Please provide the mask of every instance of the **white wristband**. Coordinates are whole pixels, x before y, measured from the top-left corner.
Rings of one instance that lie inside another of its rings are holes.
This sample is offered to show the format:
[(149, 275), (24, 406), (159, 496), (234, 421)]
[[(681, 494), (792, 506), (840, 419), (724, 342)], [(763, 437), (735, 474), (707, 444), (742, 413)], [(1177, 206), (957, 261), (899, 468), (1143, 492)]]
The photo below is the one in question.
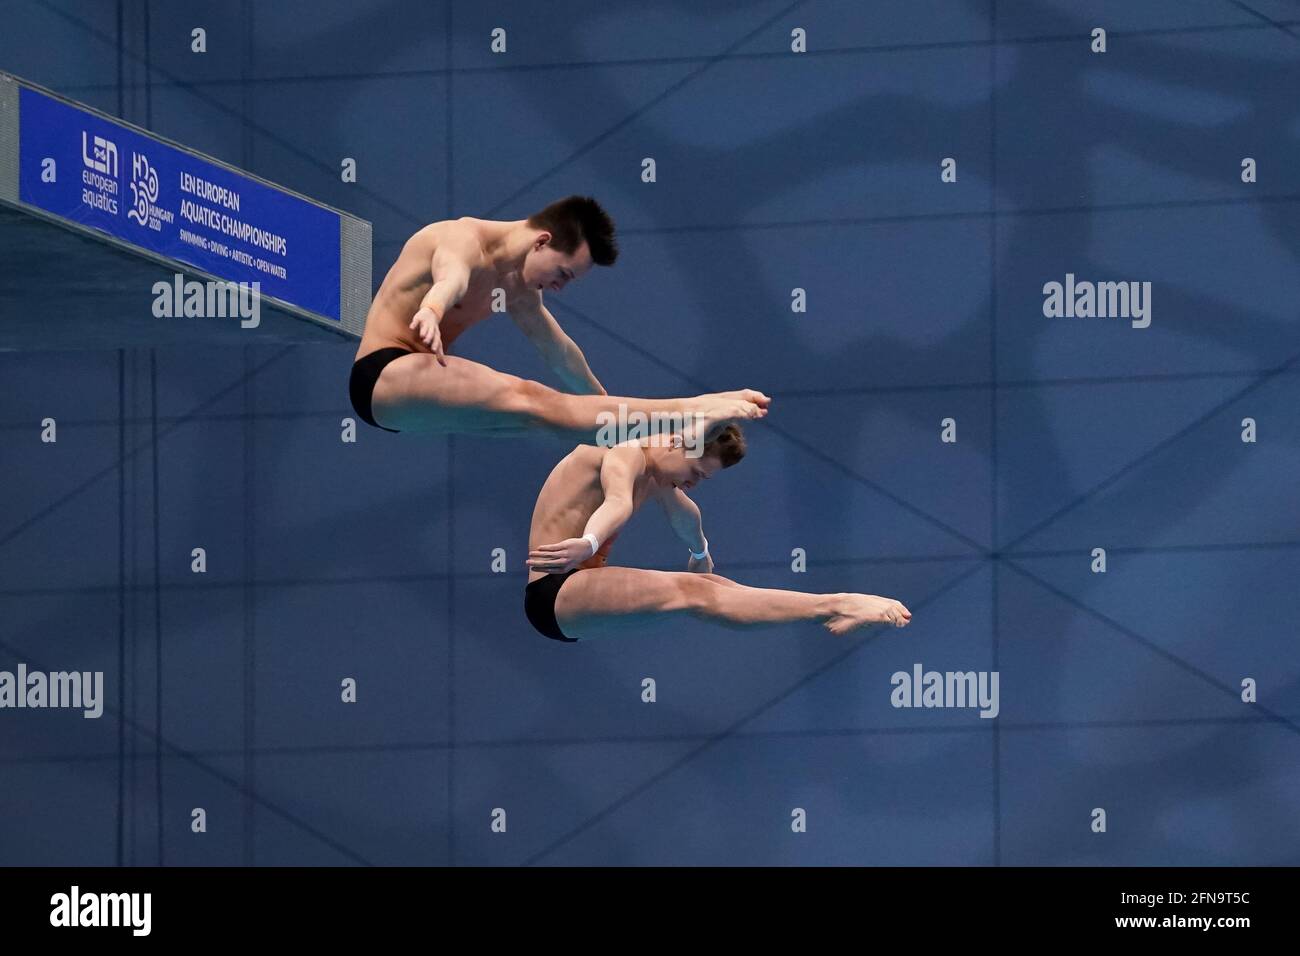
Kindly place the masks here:
[(589, 542), (592, 548), (592, 555), (595, 555), (599, 548), (599, 540), (593, 533), (586, 533), (581, 537)]
[(708, 556), (708, 544), (707, 537), (704, 541), (704, 547), (703, 552), (697, 553), (692, 550), (688, 549), (693, 559), (697, 560), (701, 560)]

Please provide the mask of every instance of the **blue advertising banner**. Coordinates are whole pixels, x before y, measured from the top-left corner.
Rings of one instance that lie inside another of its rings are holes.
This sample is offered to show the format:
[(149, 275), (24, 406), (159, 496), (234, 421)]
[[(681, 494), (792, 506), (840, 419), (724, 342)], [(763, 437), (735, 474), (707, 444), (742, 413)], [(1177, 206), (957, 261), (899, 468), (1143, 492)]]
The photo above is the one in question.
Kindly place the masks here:
[(340, 318), (340, 221), (337, 213), (36, 91), (20, 89), (20, 200), (67, 220), (107, 233), (135, 246), (187, 263), (229, 282), (259, 283), (262, 293), (336, 321)]

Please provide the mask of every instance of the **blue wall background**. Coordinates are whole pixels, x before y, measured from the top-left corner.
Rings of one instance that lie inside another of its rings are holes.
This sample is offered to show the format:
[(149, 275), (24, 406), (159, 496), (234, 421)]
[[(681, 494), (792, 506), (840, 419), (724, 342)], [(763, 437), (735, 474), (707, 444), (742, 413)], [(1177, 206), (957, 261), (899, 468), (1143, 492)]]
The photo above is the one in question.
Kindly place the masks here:
[[(1296, 655), (1300, 242), (1300, 8), (1290, 0), (972, 0), (482, 3), (280, 0), (273, 3), (16, 0), (0, 33), (0, 67), (373, 221), (377, 282), (411, 230), (449, 214), (518, 219), (571, 191), (596, 195), (619, 221), (622, 259), (548, 302), (611, 392), (658, 395), (755, 385), (776, 398), (744, 464), (698, 494), (720, 571), (749, 584), (896, 595), (915, 613), (909, 630), (832, 640), (810, 625), (748, 634), (690, 625), (638, 640), (560, 646), (534, 634), (519, 611), (528, 518), (541, 480), (567, 447), (554, 440), (411, 439), (364, 429), (355, 446), (339, 442), (352, 347), (269, 345), (0, 355), (5, 503), (0, 538), (0, 667), (105, 670), (109, 710), (98, 722), (60, 711), (0, 713), (0, 862), (12, 864), (1300, 864), (1300, 655)], [(1066, 275), (1153, 282), (1153, 325), (1043, 318), (1041, 287)], [(918, 662), (937, 670), (998, 669), (1002, 714), (891, 708), (889, 676)], [(553, 382), (507, 321), (468, 334), (461, 354)], [(655, 514), (645, 514), (619, 542), (620, 563), (678, 568), (682, 551)], [(56, 322), (27, 276), (32, 320)], [(338, 703), (342, 678), (359, 680), (359, 703)], [(1089, 52), (1091, 27), (1109, 29), (1109, 52)], [(1241, 157), (1258, 159), (1259, 183), (1240, 182)], [(490, 573), (492, 548), (507, 548), (510, 573)], [(809, 53), (788, 52), (792, 28), (807, 29)], [(45, 416), (59, 420), (57, 445), (38, 440)], [(508, 54), (488, 51), (495, 26), (508, 29)], [(1092, 548), (1108, 549), (1108, 573), (1089, 572)], [(659, 703), (639, 702), (642, 678), (657, 679)], [(357, 158), (359, 182), (339, 181), (343, 156)], [(191, 808), (207, 809), (208, 833), (190, 833)], [(807, 809), (808, 833), (790, 833), (791, 808)], [(1108, 833), (1090, 833), (1091, 808), (1107, 809)], [(1258, 680), (1259, 703), (1239, 701), (1242, 678)], [(944, 156), (958, 158), (958, 182), (939, 182)], [(958, 443), (939, 442), (942, 418), (958, 420)], [(791, 288), (808, 290), (808, 313), (790, 312)], [(658, 183), (639, 181), (642, 157), (657, 159)], [(208, 574), (188, 570), (195, 546), (207, 548)], [(206, 55), (188, 49), (194, 25), (208, 31)], [(489, 832), (494, 807), (508, 810), (508, 833)], [(1245, 416), (1259, 422), (1256, 445), (1239, 440)], [(807, 573), (790, 572), (794, 547), (807, 549)]]

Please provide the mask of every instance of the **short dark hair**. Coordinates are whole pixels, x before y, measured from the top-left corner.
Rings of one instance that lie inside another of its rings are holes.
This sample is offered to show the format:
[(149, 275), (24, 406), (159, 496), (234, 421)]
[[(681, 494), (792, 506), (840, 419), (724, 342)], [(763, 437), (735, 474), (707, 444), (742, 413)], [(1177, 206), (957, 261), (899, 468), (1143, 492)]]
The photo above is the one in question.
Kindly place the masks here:
[(550, 232), (552, 236), (551, 244), (557, 251), (567, 254), (573, 253), (585, 238), (594, 263), (603, 266), (610, 266), (615, 262), (618, 253), (613, 220), (594, 198), (573, 195), (552, 203), (539, 212), (529, 217), (527, 221), (529, 226)]
[(744, 456), (746, 452), (746, 443), (743, 433), (738, 425), (732, 423), (725, 426), (711, 439), (705, 443), (703, 451), (704, 456), (714, 455), (718, 457), (723, 468), (727, 468), (739, 462)]

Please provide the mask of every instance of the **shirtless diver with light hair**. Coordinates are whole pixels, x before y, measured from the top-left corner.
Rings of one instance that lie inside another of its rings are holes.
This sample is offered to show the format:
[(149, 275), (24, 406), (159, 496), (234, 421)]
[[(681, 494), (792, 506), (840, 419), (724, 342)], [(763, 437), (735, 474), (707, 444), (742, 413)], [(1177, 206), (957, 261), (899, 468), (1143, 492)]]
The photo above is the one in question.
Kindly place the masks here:
[[(743, 433), (730, 423), (704, 444), (700, 457), (687, 458), (678, 436), (630, 441), (612, 447), (578, 446), (555, 466), (538, 495), (529, 536), (528, 578), (524, 604), (526, 617), (541, 634), (560, 641), (586, 640), (688, 617), (709, 620), (738, 629), (800, 621), (819, 621), (836, 636), (869, 624), (888, 623), (901, 628), (910, 622), (911, 612), (897, 600), (861, 593), (819, 594), (744, 586), (712, 572), (713, 562), (702, 527), (701, 511), (685, 492), (738, 462), (746, 453)], [(612, 542), (636, 510), (652, 497), (664, 508), (671, 526), (691, 553), (685, 573), (610, 566), (606, 563)]]

